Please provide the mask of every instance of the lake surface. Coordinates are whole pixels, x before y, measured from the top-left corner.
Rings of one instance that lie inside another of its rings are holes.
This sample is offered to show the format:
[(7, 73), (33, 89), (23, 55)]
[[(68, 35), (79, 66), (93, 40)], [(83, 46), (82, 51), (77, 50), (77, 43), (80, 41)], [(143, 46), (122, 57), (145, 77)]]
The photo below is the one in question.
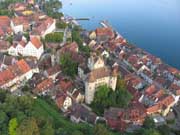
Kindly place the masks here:
[(89, 17), (91, 21), (82, 21), (80, 22), (84, 28), (90, 29), (94, 29), (99, 26), (99, 22), (102, 20), (108, 20), (113, 27), (122, 35), (129, 41), (141, 48), (142, 48), (156, 56), (161, 58), (165, 62), (175, 67), (180, 69), (180, 0), (62, 0), (63, 4), (63, 7), (62, 11), (66, 14), (76, 17)]

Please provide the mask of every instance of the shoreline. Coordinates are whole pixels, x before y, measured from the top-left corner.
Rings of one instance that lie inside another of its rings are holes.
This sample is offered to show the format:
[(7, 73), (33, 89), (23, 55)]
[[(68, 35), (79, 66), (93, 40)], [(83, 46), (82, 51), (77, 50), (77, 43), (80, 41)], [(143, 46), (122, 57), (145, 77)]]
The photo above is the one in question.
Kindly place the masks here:
[[(178, 68), (170, 64), (169, 64), (166, 62), (161, 58), (160, 57), (153, 54), (143, 48), (139, 47), (137, 47), (139, 46), (130, 42), (128, 42), (131, 46), (137, 48), (135, 49), (140, 49), (144, 52), (149, 54), (161, 60), (163, 64), (164, 64), (171, 67), (176, 69), (180, 71), (180, 68)], [(111, 27), (116, 34), (124, 38), (124, 36), (123, 36), (110, 24), (109, 23), (108, 20), (103, 20), (98, 23), (103, 27)], [(70, 17), (73, 21), (75, 25), (79, 26), (83, 29), (88, 31), (92, 31), (94, 30), (89, 30), (85, 28), (83, 28), (83, 27), (79, 21), (74, 18), (76, 17), (71, 16), (66, 14), (66, 15), (64, 13), (62, 14), (68, 17)], [(125, 38), (127, 41), (129, 40)], [(98, 27), (93, 28), (95, 29)], [(109, 24), (105, 24), (106, 23), (107, 23)], [(88, 21), (90, 21), (89, 19)], [(108, 26), (105, 26), (106, 25)]]
[[(128, 28), (123, 22), (126, 21), (122, 19), (119, 23), (122, 22), (122, 25), (121, 27), (118, 23), (118, 18), (122, 18), (124, 16), (120, 17), (116, 16), (117, 18), (117, 22), (114, 21), (114, 17), (108, 19), (116, 30), (117, 30), (133, 44), (134, 44), (138, 47), (152, 54), (157, 57), (162, 59), (165, 63), (167, 63), (173, 67), (178, 68), (176, 69), (180, 70), (180, 64), (178, 59), (179, 55), (179, 54), (176, 55), (178, 47), (178, 45), (175, 45), (179, 42), (176, 39), (172, 40), (173, 39), (172, 36), (169, 37), (171, 42), (165, 42), (165, 41), (167, 38), (163, 33), (164, 29), (163, 31), (160, 31), (161, 29), (155, 33), (156, 34), (152, 33), (150, 34), (151, 30), (148, 29), (144, 31), (140, 29), (140, 31), (138, 32), (144, 32), (142, 33), (135, 32), (133, 31), (137, 28)], [(71, 1), (73, 2), (73, 5), (71, 7), (68, 3), (67, 5), (68, 2), (64, 1), (65, 5), (63, 7), (62, 11), (71, 15), (73, 15), (76, 17), (83, 15), (86, 16), (86, 15), (93, 16), (94, 13), (81, 13), (81, 9), (78, 10), (78, 9), (76, 8), (81, 6), (80, 2)], [(87, 29), (89, 30), (93, 30), (94, 27), (94, 29), (99, 26), (97, 25), (95, 25), (99, 23), (99, 19), (100, 19), (104, 20), (106, 15), (100, 16), (100, 18), (96, 16), (98, 16), (102, 14), (97, 11), (97, 15), (95, 15), (95, 20), (93, 19), (90, 20), (94, 22), (82, 22), (82, 26)], [(151, 37), (151, 34), (153, 35), (149, 41), (148, 40), (148, 33)], [(87, 4), (82, 3), (82, 7), (84, 4), (86, 8), (87, 7), (87, 9), (92, 9), (85, 5)], [(132, 23), (129, 23), (127, 24), (131, 26)], [(72, 10), (66, 9), (68, 8), (72, 8)], [(159, 33), (160, 36), (159, 37), (156, 33)], [(172, 43), (172, 47), (168, 44)], [(139, 28), (139, 26), (135, 26), (138, 28)], [(151, 27), (154, 27), (154, 23), (153, 26)], [(102, 9), (103, 11), (105, 10), (103, 9)], [(110, 9), (109, 9), (110, 11), (112, 10)], [(75, 11), (75, 13), (72, 12)], [(90, 26), (90, 28), (87, 27)], [(135, 35), (136, 33), (137, 35), (137, 36)], [(169, 53), (168, 51), (169, 48)], [(161, 34), (162, 32), (162, 36)], [(164, 40), (163, 39), (164, 36)], [(142, 37), (142, 41), (141, 39)]]

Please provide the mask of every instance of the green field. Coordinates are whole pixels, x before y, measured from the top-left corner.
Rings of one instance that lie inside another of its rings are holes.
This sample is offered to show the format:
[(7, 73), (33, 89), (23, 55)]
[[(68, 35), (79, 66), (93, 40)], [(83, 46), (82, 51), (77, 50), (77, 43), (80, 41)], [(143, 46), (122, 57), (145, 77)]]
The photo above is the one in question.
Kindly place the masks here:
[(86, 124), (77, 124), (73, 123), (68, 119), (65, 118), (56, 107), (52, 105), (54, 103), (50, 104), (43, 99), (39, 98), (38, 97), (35, 101), (34, 106), (34, 115), (37, 117), (44, 117), (50, 120), (55, 124), (53, 125), (57, 128), (60, 128), (64, 130), (65, 131), (73, 133), (73, 132), (78, 130), (79, 131), (80, 131), (84, 133), (86, 132), (88, 134), (86, 135), (91, 134), (89, 133), (93, 131), (93, 128)]

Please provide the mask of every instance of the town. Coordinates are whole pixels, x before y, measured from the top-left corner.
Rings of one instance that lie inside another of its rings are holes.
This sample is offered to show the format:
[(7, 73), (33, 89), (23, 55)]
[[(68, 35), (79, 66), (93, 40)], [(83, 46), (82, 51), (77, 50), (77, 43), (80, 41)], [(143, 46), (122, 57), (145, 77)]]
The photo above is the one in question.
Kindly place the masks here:
[(55, 18), (43, 11), (39, 3), (32, 0), (28, 0), (25, 2), (19, 2), (13, 3), (8, 6), (8, 10), (13, 12), (13, 16), (0, 15), (0, 85), (1, 91), (9, 91), (12, 95), (21, 96), (26, 95), (27, 90), (33, 96), (34, 100), (41, 97), (50, 97), (56, 105), (65, 118), (69, 118), (74, 123), (86, 123), (92, 126), (100, 122), (104, 123), (111, 129), (120, 132), (132, 132), (142, 127), (147, 118), (151, 118), (154, 122), (156, 126), (164, 125), (168, 125), (175, 130), (179, 130), (180, 124), (180, 105), (179, 101), (180, 93), (180, 71), (163, 62), (161, 59), (131, 44), (122, 36), (106, 21), (101, 21), (101, 27), (91, 31), (86, 30), (80, 27), (75, 20), (70, 17), (62, 15), (60, 18)]

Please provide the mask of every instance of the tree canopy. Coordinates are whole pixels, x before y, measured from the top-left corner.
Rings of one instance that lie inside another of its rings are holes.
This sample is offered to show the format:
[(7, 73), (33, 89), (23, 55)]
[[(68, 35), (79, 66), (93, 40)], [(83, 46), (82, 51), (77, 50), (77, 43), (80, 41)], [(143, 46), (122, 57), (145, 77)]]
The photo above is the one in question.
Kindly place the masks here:
[(95, 124), (95, 128), (94, 133), (95, 131), (94, 135), (112, 135), (107, 129), (106, 127), (105, 129), (105, 126), (101, 124), (97, 124), (96, 126)]
[(54, 18), (60, 18), (64, 15), (60, 12), (59, 13), (59, 9), (62, 8), (62, 4), (61, 1), (57, 0), (46, 0), (43, 6), (43, 9), (45, 13), (49, 16), (53, 17)]
[(104, 109), (106, 109), (110, 107), (118, 107), (122, 108), (127, 107), (132, 98), (132, 96), (127, 90), (125, 86), (125, 85), (124, 81), (119, 78), (118, 78), (116, 90), (114, 91), (106, 85), (101, 86), (97, 88), (94, 98), (93, 102), (92, 102), (91, 106), (96, 113), (100, 115), (102, 115), (104, 113)]
[(155, 128), (155, 124), (152, 118), (150, 117), (146, 117), (146, 118), (143, 124), (143, 127), (148, 129), (149, 128)]
[(56, 24), (56, 28), (60, 29), (64, 29), (68, 26), (65, 22), (61, 21), (57, 21)]
[(85, 47), (83, 44), (83, 40), (80, 34), (81, 33), (81, 29), (80, 26), (75, 26), (72, 30), (72, 41), (75, 41), (79, 46), (79, 51), (83, 53), (88, 56), (89, 56), (91, 51), (89, 46), (86, 45)]
[(69, 53), (65, 53), (61, 55), (60, 58), (60, 64), (62, 68), (63, 73), (71, 77), (75, 77), (77, 75), (78, 69), (78, 63), (72, 60), (71, 55)]
[(55, 33), (50, 33), (45, 36), (45, 41), (48, 42), (59, 43), (63, 41), (64, 34), (61, 32), (53, 32)]
[(9, 123), (9, 135), (16, 135), (16, 129), (18, 125), (17, 120), (18, 119), (14, 118), (10, 120)]

